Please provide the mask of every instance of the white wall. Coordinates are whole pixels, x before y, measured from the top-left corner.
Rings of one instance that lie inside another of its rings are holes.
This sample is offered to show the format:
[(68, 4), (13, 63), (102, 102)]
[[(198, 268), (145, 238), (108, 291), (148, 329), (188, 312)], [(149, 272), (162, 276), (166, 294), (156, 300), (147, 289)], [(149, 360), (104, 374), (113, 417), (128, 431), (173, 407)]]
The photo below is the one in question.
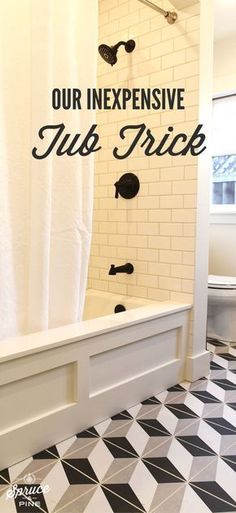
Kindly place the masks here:
[(231, 36), (228, 38), (221, 40), (215, 42), (214, 53), (214, 95), (215, 95), (231, 91), (236, 89), (236, 28), (235, 30), (235, 35)]
[[(209, 267), (210, 274), (236, 276), (236, 215), (228, 214), (212, 214), (210, 217), (210, 244)], [(235, 36), (220, 40), (215, 43), (214, 54), (214, 95), (236, 91), (236, 29)]]
[(209, 266), (209, 270), (211, 274), (230, 276), (236, 276), (236, 214), (211, 214), (210, 235), (210, 245)]

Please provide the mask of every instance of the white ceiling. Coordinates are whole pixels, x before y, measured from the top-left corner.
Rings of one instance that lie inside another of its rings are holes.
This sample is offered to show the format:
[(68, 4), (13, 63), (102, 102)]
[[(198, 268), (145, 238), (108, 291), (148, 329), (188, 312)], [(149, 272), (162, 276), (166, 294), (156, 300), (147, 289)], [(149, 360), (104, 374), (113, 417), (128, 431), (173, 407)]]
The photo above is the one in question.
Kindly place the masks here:
[(196, 3), (198, 3), (199, 0), (171, 0), (171, 2), (175, 8), (175, 9), (180, 10), (185, 9), (185, 8), (190, 6)]
[(215, 4), (215, 41), (231, 37), (236, 36), (236, 0), (214, 0)]

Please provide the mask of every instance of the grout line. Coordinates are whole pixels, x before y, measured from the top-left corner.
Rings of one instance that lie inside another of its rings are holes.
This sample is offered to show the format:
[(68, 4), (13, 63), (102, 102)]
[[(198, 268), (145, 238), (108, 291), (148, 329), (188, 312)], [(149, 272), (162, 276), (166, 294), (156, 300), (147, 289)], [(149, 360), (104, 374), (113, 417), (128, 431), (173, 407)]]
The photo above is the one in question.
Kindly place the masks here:
[[(179, 431), (176, 431), (173, 436), (177, 437), (178, 436), (182, 433), (184, 433), (187, 429), (191, 428), (194, 424), (200, 422), (200, 421), (205, 419), (206, 418), (212, 418), (210, 417), (204, 417), (202, 416), (200, 417), (195, 418), (192, 423), (187, 426), (183, 427), (184, 428)], [(219, 404), (211, 410), (210, 414), (214, 413), (219, 407), (220, 406), (222, 406), (226, 403), (221, 403), (223, 404)], [(187, 418), (186, 420), (188, 420)]]
[[(222, 401), (211, 394), (209, 393), (211, 392), (206, 391), (207, 392), (215, 399), (213, 402), (213, 399), (211, 403), (211, 401), (206, 401), (208, 402), (200, 401), (205, 403), (203, 404), (216, 404), (216, 402), (219, 406), (222, 402), (223, 403)], [(194, 397), (200, 400), (199, 397), (204, 399), (205, 398), (204, 393), (204, 391), (202, 390), (201, 390), (198, 392), (197, 393), (199, 395), (194, 395)], [(196, 393), (196, 391), (192, 391)]]
[(167, 498), (160, 502), (160, 504), (152, 509), (150, 509), (148, 513), (156, 513), (160, 507), (161, 506), (167, 502), (176, 494), (187, 485), (186, 484), (185, 482), (182, 486), (181, 484), (180, 487), (167, 497)]
[(156, 404), (156, 406), (151, 407), (149, 411), (149, 409), (144, 413), (139, 415), (138, 413), (135, 417), (132, 418), (133, 421), (141, 420), (145, 415), (149, 414), (154, 411), (161, 407), (163, 404), (162, 402), (160, 405)]
[[(207, 417), (207, 418), (202, 419), (205, 420), (208, 424), (209, 425), (214, 427), (215, 426), (221, 427), (228, 431), (229, 433), (219, 434), (222, 436), (229, 434), (230, 435), (232, 433), (236, 435), (236, 427), (233, 429), (227, 427), (222, 424), (211, 421), (211, 417)], [(207, 421), (208, 419), (208, 423)]]
[[(46, 452), (53, 456), (55, 458), (53, 459), (58, 459), (58, 456), (54, 453), (48, 449), (46, 449), (45, 452)], [(56, 445), (55, 446), (56, 448)]]
[[(182, 413), (184, 411), (178, 408), (174, 406), (176, 405), (180, 405), (182, 403), (175, 403), (171, 404), (167, 403), (165, 405), (168, 410), (173, 414), (172, 408), (175, 411)], [(197, 418), (200, 418), (194, 411), (193, 414), (192, 414), (185, 412), (186, 413), (184, 414), (189, 416), (184, 418), (186, 419)], [(185, 403), (183, 404), (187, 407), (186, 408), (190, 409)], [(170, 410), (169, 408), (170, 406)], [(192, 409), (191, 411), (193, 411)]]
[(136, 506), (132, 503), (128, 501), (121, 496), (112, 491), (104, 485), (102, 483), (101, 485), (99, 481), (96, 481), (92, 478), (86, 474), (69, 463), (63, 460), (65, 464), (69, 466), (75, 470), (80, 474), (84, 475), (86, 477), (92, 482), (96, 484), (96, 485), (94, 488), (97, 486), (101, 486), (99, 487), (104, 488), (114, 495), (120, 498), (125, 502), (131, 505), (136, 507), (136, 509), (137, 509), (143, 513), (146, 513), (145, 510), (142, 510)]
[[(159, 436), (163, 435), (168, 436), (172, 436), (172, 433), (168, 432), (167, 430), (164, 426), (163, 425), (163, 430), (161, 428), (157, 428), (153, 426), (151, 426), (148, 423), (149, 420), (157, 420), (158, 423), (158, 420), (156, 419), (149, 419), (137, 418), (138, 419), (134, 419), (134, 423), (135, 422), (140, 426), (144, 425), (145, 426), (155, 430), (157, 433), (157, 437), (159, 432), (160, 433), (162, 434)], [(149, 438), (151, 438), (150, 435), (149, 436), (148, 434)], [(164, 431), (165, 429), (166, 429), (166, 431)], [(145, 422), (146, 421), (148, 422)]]
[[(236, 406), (236, 398), (235, 396), (235, 401), (229, 400), (229, 402), (226, 402), (223, 404), (226, 406), (229, 408), (230, 408), (230, 412), (231, 414), (231, 409), (233, 414), (234, 412), (236, 415), (236, 409), (231, 406), (231, 404), (235, 404)], [(228, 401), (228, 399), (226, 400)]]
[[(185, 440), (184, 439), (184, 443), (185, 443), (190, 446), (193, 447), (197, 448), (206, 453), (210, 455), (208, 456), (216, 457), (218, 456), (217, 453), (213, 452), (213, 453), (207, 450), (208, 449), (203, 449), (203, 448), (193, 443), (189, 442)], [(178, 435), (175, 437), (178, 442), (182, 445), (182, 447), (186, 449), (184, 445), (182, 444), (180, 440), (178, 440)], [(200, 457), (203, 455), (198, 455), (200, 456), (193, 456), (193, 458), (196, 457)], [(200, 440), (203, 442), (204, 442), (201, 438)], [(191, 436), (190, 434), (189, 436)], [(192, 436), (194, 436), (193, 434)]]
[[(134, 420), (142, 420), (143, 417), (148, 414), (158, 409), (158, 407), (161, 408), (162, 406), (166, 406), (166, 404), (172, 403), (174, 400), (180, 397), (185, 394), (186, 394), (187, 391), (183, 391), (167, 403), (163, 402), (155, 403), (153, 400), (153, 407), (150, 408), (150, 411), (149, 409), (144, 413), (141, 415), (137, 414), (136, 416), (131, 419)], [(137, 406), (143, 403), (139, 403), (136, 405), (134, 405), (134, 407)], [(159, 393), (158, 395), (157, 393), (157, 399), (158, 397)], [(162, 391), (160, 394), (163, 393)], [(133, 408), (132, 406), (130, 409)], [(141, 405), (144, 406), (146, 405)]]
[[(119, 495), (115, 492), (110, 490), (110, 489), (103, 485), (101, 485), (102, 490), (103, 488), (109, 491), (109, 493), (110, 493), (119, 498), (120, 498), (126, 503), (136, 508), (136, 511), (140, 511), (141, 513), (145, 513), (147, 512), (143, 509), (141, 509), (137, 506), (131, 502), (127, 500), (123, 497)], [(137, 498), (139, 501), (138, 497)]]
[(217, 405), (217, 403), (211, 403), (216, 405), (213, 407), (212, 407), (211, 411), (205, 414), (203, 412), (203, 416), (199, 417), (202, 419), (205, 419), (210, 418), (212, 417), (208, 417), (205, 415), (210, 415), (215, 412), (219, 409), (225, 408), (224, 407), (226, 403), (224, 401), (220, 401)]
[[(234, 455), (230, 456), (231, 455), (220, 455), (220, 457), (223, 461), (227, 463), (227, 462), (234, 463), (232, 464), (236, 465), (235, 461), (230, 459), (230, 457), (234, 457)], [(230, 451), (230, 448), (229, 449)]]
[[(88, 490), (79, 496), (74, 499), (70, 501), (66, 504), (60, 508), (58, 509), (54, 509), (53, 513), (58, 513), (64, 510), (67, 506), (71, 505), (77, 501), (78, 501), (83, 497), (90, 493), (92, 489), (93, 490), (96, 490), (94, 489), (99, 488), (99, 484), (95, 484), (90, 490)], [(70, 513), (67, 511), (66, 509), (66, 513)], [(71, 484), (70, 486), (72, 486)], [(51, 513), (50, 511), (49, 513)]]
[(173, 436), (175, 435), (171, 435), (168, 440), (165, 440), (161, 443), (151, 449), (147, 452), (144, 451), (142, 456), (141, 457), (142, 460), (144, 458), (153, 452), (157, 449), (161, 448), (162, 447), (166, 444), (175, 437)]
[[(236, 376), (236, 369), (228, 369), (227, 372), (226, 377), (228, 378), (232, 377), (231, 378)], [(236, 386), (236, 382), (230, 381), (232, 382), (234, 386)], [(232, 376), (229, 376), (227, 375), (232, 374)]]
[[(230, 389), (227, 390), (223, 389), (225, 393), (228, 392), (235, 391), (235, 395), (236, 393), (236, 382), (235, 385), (232, 381), (232, 387), (231, 385), (227, 385)], [(215, 379), (211, 381), (213, 382), (213, 383), (222, 389), (223, 388), (219, 386), (221, 385), (217, 383), (221, 381), (222, 380), (216, 379)], [(227, 378), (222, 378), (225, 379)], [(229, 381), (228, 379), (227, 381)]]
[(234, 354), (230, 353), (226, 353), (222, 352), (223, 353), (218, 353), (214, 356), (218, 356), (216, 357), (221, 358), (224, 360), (225, 365), (227, 365), (227, 369), (230, 364), (230, 362), (236, 362), (236, 356)]
[(212, 493), (205, 490), (199, 486), (195, 485), (195, 483), (191, 483), (191, 486), (194, 488), (198, 489), (202, 491), (206, 494), (212, 497), (216, 498), (225, 504), (235, 507), (235, 504), (229, 502)]
[[(186, 479), (183, 477), (181, 478), (175, 474), (171, 472), (164, 469), (158, 465), (155, 464), (149, 461), (145, 458), (142, 458), (142, 461), (147, 463), (153, 467), (158, 469), (165, 473), (166, 474), (171, 475), (171, 476), (176, 478), (177, 480), (177, 482), (184, 483), (186, 483)], [(177, 468), (176, 467), (176, 471), (179, 473), (180, 473)]]
[[(154, 399), (151, 397), (146, 400), (152, 401), (150, 402), (156, 404), (156, 406), (160, 405), (163, 403), (154, 396), (153, 395)], [(144, 400), (141, 404), (143, 405), (141, 406), (148, 406), (148, 404), (144, 404)], [(162, 393), (161, 391), (160, 395)]]
[[(200, 474), (202, 473), (202, 471), (207, 469), (207, 468), (212, 466), (215, 462), (216, 461), (213, 461), (209, 463), (198, 472), (191, 477), (190, 480), (186, 481), (186, 484), (188, 484), (195, 478)], [(179, 489), (176, 491), (169, 497), (163, 501), (159, 505), (156, 510), (152, 510), (148, 513), (156, 513), (154, 512), (159, 510), (158, 509), (160, 506), (161, 505), (169, 500), (169, 498), (179, 491)], [(227, 459), (227, 456), (226, 458), (223, 456), (222, 458), (222, 455), (218, 454), (212, 455), (211, 453), (211, 456), (218, 460), (220, 457), (220, 459)], [(224, 500), (219, 498), (219, 497), (209, 493), (211, 495), (216, 498), (224, 501), (225, 502)], [(234, 444), (236, 447), (236, 442), (234, 442), (229, 448), (230, 449)], [(199, 487), (200, 490), (206, 491), (204, 490)], [(195, 445), (193, 444), (188, 444), (191, 445)], [(231, 463), (231, 460), (227, 460), (230, 461)], [(198, 488), (197, 485), (196, 488)], [(209, 492), (204, 492), (207, 493)]]
[[(106, 433), (106, 436), (109, 436), (110, 434), (115, 432), (122, 428), (122, 427), (127, 426), (133, 422), (134, 418), (129, 419), (129, 423), (128, 420), (127, 421), (126, 423), (119, 426), (118, 426), (110, 431), (106, 431), (103, 433)], [(98, 435), (94, 435), (95, 434), (88, 430), (85, 430), (93, 435), (95, 439), (96, 438), (102, 438), (103, 436), (98, 433)], [(95, 430), (97, 425), (98, 426), (100, 425), (98, 424), (94, 426)], [(129, 418), (128, 417), (124, 417), (124, 419), (127, 419)], [(109, 429), (109, 426), (108, 427)]]
[(231, 387), (227, 390), (223, 389), (225, 393), (226, 392), (231, 392), (231, 388), (235, 393), (236, 396), (236, 369), (234, 369), (234, 373), (232, 370), (227, 370), (226, 368), (225, 372), (226, 371), (222, 377), (213, 378), (214, 382), (217, 382), (217, 387), (221, 385), (218, 385), (218, 381), (219, 382), (223, 380), (226, 380), (231, 383), (227, 386)]
[(192, 483), (190, 482), (194, 479), (205, 470), (209, 467), (210, 467), (215, 464), (215, 461), (219, 459), (219, 455), (215, 455), (214, 459), (215, 460), (207, 463), (209, 464), (207, 464), (201, 468), (201, 470), (199, 471), (190, 478), (189, 479), (188, 481), (187, 479), (187, 484)]
[[(103, 441), (105, 441), (109, 444), (117, 448), (118, 448), (126, 453), (132, 455), (134, 459), (135, 457), (136, 459), (140, 456), (136, 453), (135, 453), (135, 454), (128, 450), (123, 448), (123, 447), (116, 444), (112, 442), (106, 438), (104, 438)], [(135, 449), (133, 450), (136, 452), (135, 450)], [(114, 459), (119, 459), (117, 458), (116, 458)]]
[[(33, 472), (33, 471), (28, 473), (30, 473), (36, 475), (37, 478), (37, 474), (48, 467), (50, 467), (54, 465), (52, 464), (61, 460), (61, 458), (55, 458), (52, 462), (42, 467), (41, 467)], [(24, 476), (20, 473), (13, 481), (9, 481), (10, 486), (11, 485), (16, 484), (22, 479), (24, 479)], [(38, 460), (32, 460), (35, 461), (40, 461)], [(25, 471), (27, 468), (26, 466), (26, 468)]]
[[(194, 488), (198, 489), (202, 491), (208, 495), (215, 498), (220, 501), (231, 506), (235, 506), (235, 504), (230, 503), (219, 497), (209, 492), (208, 492), (202, 488), (191, 483), (184, 483), (188, 486), (191, 486), (195, 492)], [(175, 495), (180, 490), (185, 487), (184, 486), (184, 485), (178, 489), (173, 493), (166, 499), (159, 504), (157, 508), (149, 511), (149, 513), (156, 513), (160, 507), (162, 505), (167, 502), (168, 504), (169, 499)], [(203, 499), (198, 495), (198, 498), (205, 504)], [(211, 465), (214, 463), (211, 463), (204, 468)], [(199, 474), (197, 474), (193, 477), (195, 477)]]
[[(129, 416), (132, 414), (128, 414), (128, 411), (127, 414), (126, 414), (122, 412), (117, 414), (118, 415), (123, 415), (121, 416), (125, 418), (123, 419), (127, 419), (132, 420), (132, 416)], [(121, 419), (111, 419), (114, 421), (123, 420)]]
[[(162, 405), (162, 403), (157, 403), (153, 402), (153, 405), (149, 405), (150, 406), (150, 410), (149, 407), (146, 412), (141, 415), (137, 414), (134, 418), (131, 413), (130, 416), (131, 414), (132, 418), (131, 420), (135, 420), (142, 417), (150, 412), (155, 410), (158, 406), (161, 407)], [(129, 410), (136, 407), (137, 406), (141, 406), (139, 411), (143, 408), (141, 407), (149, 406), (147, 405), (143, 405), (142, 403), (138, 403), (137, 405), (132, 406)]]
[(93, 438), (96, 439), (100, 437), (100, 435), (99, 434), (95, 434), (91, 431), (89, 430), (90, 428), (84, 431), (86, 432), (93, 435)]
[(92, 482), (90, 483), (95, 483), (96, 485), (99, 484), (99, 481), (97, 481), (91, 477), (87, 474), (80, 470), (70, 463), (65, 460), (62, 459), (62, 463), (64, 463), (68, 466), (72, 468), (78, 472), (80, 474), (86, 477), (87, 478)]
[[(60, 457), (60, 461), (61, 460), (70, 456), (75, 453), (79, 452), (88, 447), (91, 445), (95, 444), (98, 438), (97, 437), (93, 437), (95, 438), (87, 444), (86, 444), (79, 448), (72, 450), (74, 451), (68, 452), (67, 452)], [(74, 443), (76, 442), (75, 440)], [(79, 440), (78, 438), (77, 440)]]
[[(5, 486), (7, 486), (12, 483), (6, 479), (6, 478), (1, 475), (1, 471), (0, 474), (1, 479), (2, 479), (5, 481), (6, 485)], [(5, 484), (1, 485), (0, 486), (4, 486), (4, 485)]]
[[(187, 392), (187, 390), (184, 390), (178, 394), (177, 392), (176, 395), (172, 400), (171, 398), (169, 402), (171, 402), (175, 399), (181, 397), (183, 395)], [(165, 404), (165, 402), (161, 401), (161, 404)], [(159, 395), (161, 394), (157, 394), (157, 398), (158, 400), (158, 395)], [(167, 392), (170, 393), (172, 392)]]
[(3, 484), (0, 485), (0, 498), (3, 494), (4, 495), (5, 492), (9, 487), (10, 486), (8, 482), (8, 484), (6, 483), (5, 485)]
[(110, 480), (114, 478), (114, 477), (118, 475), (122, 472), (126, 470), (130, 467), (135, 465), (135, 462), (137, 465), (137, 462), (141, 459), (139, 458), (135, 458), (135, 461), (132, 461), (128, 464), (123, 467), (118, 471), (114, 472), (114, 474), (111, 474), (109, 478), (105, 479), (105, 475), (104, 477), (101, 481), (100, 483), (103, 484), (109, 484)]
[[(140, 456), (135, 455), (129, 451), (124, 449), (123, 450), (129, 454), (133, 455), (134, 458), (139, 459), (137, 458), (143, 459), (144, 455), (149, 454), (149, 452), (154, 451), (156, 447), (161, 447), (167, 443), (168, 443), (169, 440), (173, 438), (173, 435), (169, 434), (171, 435), (167, 435), (169, 439), (168, 438), (168, 440), (163, 440), (163, 442), (158, 445), (157, 446), (153, 448), (145, 454), (145, 452)], [(111, 445), (115, 445), (114, 446), (119, 448), (122, 449), (122, 447), (118, 446), (118, 445), (111, 442)], [(150, 436), (149, 439), (151, 438)], [(108, 442), (110, 442), (109, 440)]]

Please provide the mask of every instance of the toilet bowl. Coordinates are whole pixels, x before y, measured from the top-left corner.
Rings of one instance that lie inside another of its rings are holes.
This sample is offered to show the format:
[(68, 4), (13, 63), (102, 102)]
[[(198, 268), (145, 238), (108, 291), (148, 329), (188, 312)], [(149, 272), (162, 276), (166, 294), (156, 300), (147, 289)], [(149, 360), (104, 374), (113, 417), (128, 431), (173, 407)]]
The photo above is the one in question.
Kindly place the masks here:
[(208, 311), (207, 332), (207, 336), (213, 338), (229, 343), (236, 342), (236, 277), (219, 276), (209, 275), (208, 280)]

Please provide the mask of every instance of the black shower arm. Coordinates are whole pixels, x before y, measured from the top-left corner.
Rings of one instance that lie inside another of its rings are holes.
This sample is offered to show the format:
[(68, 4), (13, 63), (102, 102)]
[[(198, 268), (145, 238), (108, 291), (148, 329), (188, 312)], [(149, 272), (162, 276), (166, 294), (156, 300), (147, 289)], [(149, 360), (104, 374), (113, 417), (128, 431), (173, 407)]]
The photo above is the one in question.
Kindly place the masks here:
[(118, 50), (120, 46), (124, 45), (122, 46), (124, 46), (128, 43), (127, 42), (121, 41), (112, 47), (117, 50)]
[(176, 21), (178, 17), (177, 13), (173, 12), (166, 11), (156, 5), (149, 0), (137, 0), (147, 6), (148, 6), (161, 14), (167, 19), (168, 23), (172, 24)]

